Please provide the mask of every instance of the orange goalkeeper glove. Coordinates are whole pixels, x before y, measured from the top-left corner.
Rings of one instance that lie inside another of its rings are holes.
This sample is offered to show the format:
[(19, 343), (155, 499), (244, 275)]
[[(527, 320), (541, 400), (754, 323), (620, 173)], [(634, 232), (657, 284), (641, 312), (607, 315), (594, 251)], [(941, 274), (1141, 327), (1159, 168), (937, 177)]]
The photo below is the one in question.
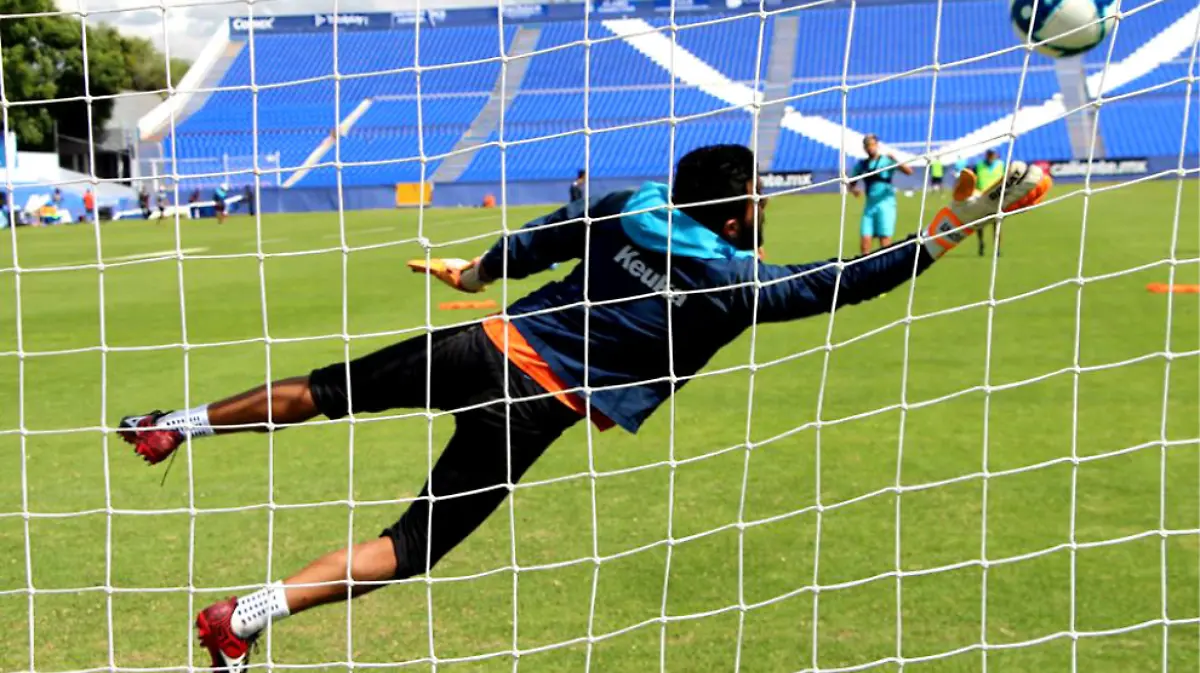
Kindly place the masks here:
[(934, 258), (938, 258), (973, 234), (977, 223), (994, 216), (1000, 211), (1007, 213), (1039, 203), (1049, 191), (1053, 184), (1052, 177), (1038, 166), (1014, 160), (1010, 166), (1003, 181), (999, 180), (981, 191), (976, 190), (976, 176), (971, 170), (964, 170), (959, 176), (950, 205), (941, 209), (921, 235), (922, 244)]
[(406, 265), (416, 273), (428, 273), (444, 283), (462, 292), (473, 293), (481, 292), (487, 285), (479, 266), (479, 258), (470, 261), (454, 258), (435, 258), (428, 260), (410, 260)]

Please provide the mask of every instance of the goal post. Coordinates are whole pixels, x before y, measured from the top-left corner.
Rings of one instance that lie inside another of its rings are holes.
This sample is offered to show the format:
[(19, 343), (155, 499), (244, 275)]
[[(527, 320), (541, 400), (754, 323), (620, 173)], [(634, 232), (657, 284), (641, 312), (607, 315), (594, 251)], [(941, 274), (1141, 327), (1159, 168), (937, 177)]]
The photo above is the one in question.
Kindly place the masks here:
[(141, 157), (138, 162), (140, 170), (135, 179), (149, 182), (153, 190), (171, 188), (177, 183), (181, 185), (181, 191), (185, 191), (190, 187), (197, 189), (211, 189), (224, 184), (251, 185), (255, 183), (255, 174), (259, 174), (259, 185), (278, 187), (283, 183), (282, 169), (279, 152), (261, 155), (255, 160), (254, 156), (222, 154), (218, 156), (206, 157)]
[[(462, 493), (422, 492), (460, 415), (483, 407), (504, 409), (506, 478), (489, 488), (508, 495), (486, 523), (430, 570), (397, 580), (347, 583), (347, 595), (379, 591), (268, 625), (251, 660), (260, 669), (596, 671), (1195, 670), (1200, 664), (1200, 399), (1200, 142), (1197, 90), (1200, 6), (1168, 0), (1116, 0), (1109, 38), (1070, 65), (1044, 57), (1013, 32), (1006, 0), (797, 0), (604, 0), (584, 3), (443, 5), (422, 0), (409, 10), (358, 13), (335, 2), (307, 15), (264, 14), (261, 3), (106, 7), (56, 5), (0, 12), (0, 65), (11, 82), (30, 42), (76, 30), (84, 85), (74, 95), (66, 49), (59, 93), (0, 86), (3, 132), (32, 133), (39, 114), (77, 103), (98, 120), (130, 93), (93, 91), (107, 75), (109, 29), (135, 36), (152, 17), (159, 58), (193, 58), (193, 72), (164, 88), (167, 137), (136, 161), (135, 183), (36, 169), (40, 153), (5, 152), (5, 218), (15, 226), (29, 194), (142, 188), (182, 204), (193, 191), (278, 196), (246, 217), (209, 225), (174, 207), (150, 224), (128, 203), (130, 217), (67, 228), (12, 226), (0, 234), (0, 550), (0, 673), (136, 673), (208, 670), (192, 621), (212, 601), (269, 588), (320, 554), (372, 538), (415, 502), (443, 502)], [(438, 371), (424, 373), (425, 406), (286, 425), (272, 415), (258, 434), (186, 440), (167, 474), (145, 470), (116, 432), (122, 414), (195, 406), (408, 339), (515, 317), (506, 307), (544, 283), (580, 273), (583, 381), (562, 391), (594, 417), (596, 393), (664, 387), (668, 399), (635, 435), (579, 422), (520, 479), (512, 439), (520, 362), (506, 359), (502, 394), (462, 409), (434, 408)], [(405, 267), (406, 260), (471, 259), (496, 242), (509, 251), (521, 227), (567, 202), (674, 179), (679, 157), (701, 146), (732, 143), (752, 148), (767, 204), (750, 282), (700, 290), (679, 290), (689, 240), (669, 199), (663, 274), (627, 265), (644, 294), (614, 297), (592, 271), (597, 240), (617, 217), (583, 209), (584, 230), (583, 252), (532, 279), (500, 279), (471, 301)], [(992, 158), (1038, 165), (1058, 181), (1047, 201), (984, 227), (927, 272), (918, 253), (907, 283), (867, 302), (848, 290), (850, 278), (883, 253), (871, 209), (893, 207), (896, 245), (908, 245), (951, 200), (958, 174)], [(663, 302), (665, 377), (598, 386), (590, 362), (605, 312), (630, 301)], [(676, 358), (684, 342), (729, 326), (686, 323), (683, 305), (741, 293), (751, 297), (751, 325), (695, 374)], [(829, 311), (783, 325), (766, 322), (763, 295), (782, 282), (809, 294), (821, 273), (838, 278)], [(763, 266), (819, 261), (768, 281)], [(854, 188), (887, 174), (887, 187), (860, 195)], [(895, 167), (865, 154), (871, 135)]]

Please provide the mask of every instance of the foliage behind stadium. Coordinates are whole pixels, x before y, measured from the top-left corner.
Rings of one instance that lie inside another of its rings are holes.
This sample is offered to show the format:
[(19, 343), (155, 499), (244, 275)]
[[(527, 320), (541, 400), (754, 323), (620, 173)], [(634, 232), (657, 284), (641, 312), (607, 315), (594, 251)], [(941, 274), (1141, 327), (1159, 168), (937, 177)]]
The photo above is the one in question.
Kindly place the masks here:
[[(55, 125), (59, 134), (87, 138), (89, 118), (84, 96), (101, 97), (92, 101), (90, 123), (94, 129), (100, 130), (111, 114), (114, 99), (105, 97), (124, 91), (156, 91), (165, 96), (167, 85), (167, 59), (147, 39), (120, 35), (115, 29), (92, 20), (87, 21), (86, 38), (87, 63), (85, 84), (84, 43), (80, 16), (68, 14), (28, 16), (59, 11), (51, 0), (0, 0), (0, 14), (17, 17), (0, 22), (0, 55), (3, 59), (4, 95), (14, 105), (8, 108), (8, 129), (16, 132), (24, 149), (43, 150), (53, 147)], [(172, 81), (176, 81), (187, 71), (187, 61), (172, 58), (170, 64)], [(65, 99), (78, 99), (62, 102), (45, 102)]]

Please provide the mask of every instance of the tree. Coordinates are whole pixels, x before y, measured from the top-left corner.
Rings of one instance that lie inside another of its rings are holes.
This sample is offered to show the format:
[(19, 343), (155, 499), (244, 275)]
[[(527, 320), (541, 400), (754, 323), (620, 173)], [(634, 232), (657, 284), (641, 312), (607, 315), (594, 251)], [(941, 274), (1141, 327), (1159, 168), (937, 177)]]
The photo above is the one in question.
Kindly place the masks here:
[[(54, 98), (57, 92), (58, 52), (46, 44), (43, 37), (49, 33), (54, 22), (53, 17), (29, 17), (0, 21), (0, 55), (3, 59), (3, 93), (5, 98), (16, 105), (9, 108), (8, 125), (25, 143), (37, 146), (44, 145), (54, 123), (47, 106), (27, 104)], [(53, 10), (50, 0), (0, 0), (0, 11), (7, 15), (32, 13)]]
[[(57, 123), (59, 133), (80, 138), (88, 138), (89, 126), (99, 131), (111, 116), (114, 99), (107, 97), (129, 89), (131, 79), (123, 57), (123, 39), (114, 29), (104, 26), (87, 30), (87, 68), (85, 73), (84, 62), (83, 34), (77, 22), (73, 27), (77, 31), (71, 43), (58, 45), (61, 56), (56, 98), (70, 100), (50, 106), (50, 113)], [(93, 97), (89, 120), (87, 96)]]
[[(50, 149), (54, 144), (55, 125), (59, 133), (83, 138), (88, 137), (89, 127), (98, 132), (112, 115), (113, 95), (126, 91), (161, 91), (167, 88), (167, 61), (148, 40), (123, 36), (110, 26), (88, 24), (86, 32), (86, 69), (84, 64), (85, 36), (82, 21), (73, 16), (18, 16), (57, 11), (52, 0), (0, 0), (0, 14), (10, 17), (0, 22), (0, 55), (3, 59), (3, 94), (9, 102), (8, 128), (17, 133), (22, 146), (34, 149)], [(186, 71), (187, 63), (173, 58), (170, 67), (173, 83)], [(88, 96), (91, 100), (89, 117)]]
[[(159, 91), (167, 89), (166, 59), (148, 39), (135, 37), (124, 37), (124, 58), (131, 77), (130, 89), (137, 91)], [(170, 63), (171, 83), (175, 87), (190, 66), (190, 63), (184, 59), (172, 58)]]

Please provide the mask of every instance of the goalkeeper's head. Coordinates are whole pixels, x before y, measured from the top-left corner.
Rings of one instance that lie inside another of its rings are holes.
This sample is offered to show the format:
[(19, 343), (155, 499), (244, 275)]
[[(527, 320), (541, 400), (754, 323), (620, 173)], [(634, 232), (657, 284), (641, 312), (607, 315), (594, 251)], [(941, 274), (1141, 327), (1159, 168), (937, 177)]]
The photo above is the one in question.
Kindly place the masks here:
[(768, 198), (761, 196), (761, 180), (756, 180), (755, 159), (752, 150), (740, 145), (712, 145), (693, 150), (679, 160), (672, 192), (672, 200), (683, 212), (739, 249), (752, 250), (763, 244), (763, 228)]

